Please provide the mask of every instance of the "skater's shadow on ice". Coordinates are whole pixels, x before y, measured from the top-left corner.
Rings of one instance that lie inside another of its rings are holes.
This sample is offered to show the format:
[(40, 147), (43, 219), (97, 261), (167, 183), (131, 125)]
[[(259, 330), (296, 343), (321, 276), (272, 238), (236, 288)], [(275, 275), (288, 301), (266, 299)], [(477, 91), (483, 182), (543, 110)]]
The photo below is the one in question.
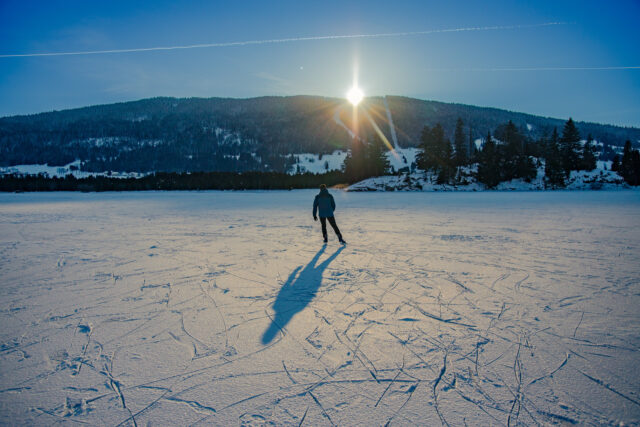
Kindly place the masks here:
[(328, 266), (339, 254), (345, 248), (342, 246), (320, 264), (315, 266), (321, 255), (325, 252), (326, 244), (318, 251), (310, 262), (305, 267), (299, 266), (290, 274), (287, 280), (282, 287), (273, 305), (273, 309), (275, 313), (271, 323), (262, 336), (262, 343), (267, 344), (271, 342), (279, 331), (285, 327), (293, 317), (297, 313), (303, 310), (314, 298), (318, 290), (322, 284), (322, 275), (324, 271)]

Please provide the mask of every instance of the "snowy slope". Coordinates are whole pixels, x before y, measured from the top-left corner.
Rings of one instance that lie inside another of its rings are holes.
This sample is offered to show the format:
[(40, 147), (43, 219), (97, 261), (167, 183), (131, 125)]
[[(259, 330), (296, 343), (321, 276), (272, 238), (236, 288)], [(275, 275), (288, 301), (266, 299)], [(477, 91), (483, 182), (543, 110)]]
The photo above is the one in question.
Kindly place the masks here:
[(87, 423), (93, 425), (487, 425), (637, 425), (640, 421), (640, 371), (636, 370), (640, 345), (640, 223), (640, 193), (633, 191), (503, 193), (352, 193), (335, 191), (338, 223), (350, 245), (342, 249), (331, 234), (328, 247), (321, 246), (319, 225), (310, 218), (314, 191), (284, 192), (217, 192), (0, 194), (0, 424)]
[(6, 167), (0, 167), (0, 175), (16, 174), (29, 175), (36, 175), (43, 174), (52, 177), (63, 177), (71, 174), (77, 178), (84, 178), (94, 176), (109, 176), (115, 178), (138, 178), (147, 174), (132, 172), (88, 172), (79, 170), (81, 161), (77, 160), (64, 166), (52, 166), (35, 164), (31, 165), (18, 165)]
[(415, 148), (399, 148), (387, 153), (387, 158), (389, 159), (390, 165), (395, 171), (399, 170), (403, 168), (411, 168), (412, 164), (416, 162), (416, 156), (419, 150)]
[[(296, 161), (289, 171), (291, 174), (308, 172), (315, 173), (323, 173), (327, 171), (340, 170), (344, 167), (344, 161), (348, 153), (347, 151), (337, 150), (330, 154), (325, 154), (321, 156), (313, 153), (307, 153), (293, 154)], [(418, 149), (412, 148), (408, 148), (404, 149), (400, 148), (396, 150), (387, 152), (387, 157), (392, 167), (396, 170), (410, 166), (415, 160)]]
[(309, 172), (314, 173), (323, 173), (329, 171), (338, 170), (342, 169), (344, 161), (347, 155), (346, 151), (338, 150), (328, 154), (320, 155), (312, 153), (302, 153), (293, 155), (296, 160), (296, 162), (289, 171), (290, 174)]

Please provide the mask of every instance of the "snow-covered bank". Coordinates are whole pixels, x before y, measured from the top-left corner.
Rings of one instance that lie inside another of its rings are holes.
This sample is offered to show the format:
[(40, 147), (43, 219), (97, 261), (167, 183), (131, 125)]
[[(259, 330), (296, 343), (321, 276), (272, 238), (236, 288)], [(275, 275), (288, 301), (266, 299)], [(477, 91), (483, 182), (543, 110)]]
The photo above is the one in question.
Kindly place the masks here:
[(248, 425), (252, 424), (303, 425), (465, 425), (639, 424), (640, 420), (640, 373), (636, 368), (640, 346), (640, 195), (637, 191), (432, 193), (354, 193), (335, 191), (337, 221), (350, 245), (341, 250), (332, 234), (328, 247), (322, 247), (319, 226), (310, 216), (314, 191), (194, 192), (0, 194), (0, 424), (47, 425), (60, 422), (81, 422), (98, 425)]
[[(473, 176), (475, 169), (463, 168), (465, 176), (460, 184), (437, 184), (437, 174), (419, 171), (415, 173), (370, 178), (349, 186), (347, 191), (479, 191), (488, 190), (483, 184), (477, 182)], [(630, 188), (624, 181), (621, 176), (605, 167), (606, 162), (598, 162), (598, 167), (591, 171), (572, 171), (566, 182), (565, 190), (617, 190)], [(543, 167), (538, 169), (537, 177), (529, 182), (519, 179), (499, 183), (494, 190), (499, 191), (535, 191), (550, 190), (549, 186), (545, 183)]]

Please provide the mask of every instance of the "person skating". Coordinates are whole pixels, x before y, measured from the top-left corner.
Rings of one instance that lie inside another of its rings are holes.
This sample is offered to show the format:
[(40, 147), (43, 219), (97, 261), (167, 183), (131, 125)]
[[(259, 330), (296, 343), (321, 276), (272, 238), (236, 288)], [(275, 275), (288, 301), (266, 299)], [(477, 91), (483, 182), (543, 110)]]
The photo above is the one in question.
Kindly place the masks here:
[(340, 243), (346, 244), (336, 223), (334, 218), (335, 202), (333, 196), (328, 191), (325, 184), (320, 185), (320, 192), (315, 197), (313, 205), (313, 215), (314, 221), (317, 221), (317, 212), (319, 216), (322, 228), (323, 239), (326, 244), (327, 241), (327, 236), (326, 221), (328, 220), (339, 239)]

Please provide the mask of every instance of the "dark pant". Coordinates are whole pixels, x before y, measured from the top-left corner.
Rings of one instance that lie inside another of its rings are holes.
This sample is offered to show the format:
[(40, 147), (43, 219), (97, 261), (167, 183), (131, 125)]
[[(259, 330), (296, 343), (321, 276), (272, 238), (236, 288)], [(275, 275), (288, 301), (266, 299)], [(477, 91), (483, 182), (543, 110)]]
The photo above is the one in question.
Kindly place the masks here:
[(328, 220), (333, 229), (341, 242), (342, 238), (342, 237), (339, 229), (335, 221), (335, 217), (320, 217), (320, 220), (322, 229), (322, 233), (325, 240), (327, 239), (327, 234), (326, 221)]

